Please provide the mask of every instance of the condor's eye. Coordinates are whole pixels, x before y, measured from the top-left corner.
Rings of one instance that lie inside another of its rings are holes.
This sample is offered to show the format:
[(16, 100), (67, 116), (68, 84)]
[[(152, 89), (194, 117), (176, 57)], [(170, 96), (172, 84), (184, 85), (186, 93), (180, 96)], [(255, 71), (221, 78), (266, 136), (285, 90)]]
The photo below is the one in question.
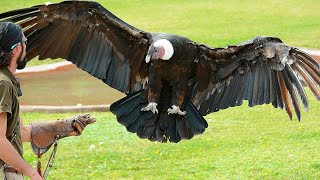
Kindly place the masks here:
[(158, 52), (157, 48), (154, 47), (153, 50), (154, 52)]

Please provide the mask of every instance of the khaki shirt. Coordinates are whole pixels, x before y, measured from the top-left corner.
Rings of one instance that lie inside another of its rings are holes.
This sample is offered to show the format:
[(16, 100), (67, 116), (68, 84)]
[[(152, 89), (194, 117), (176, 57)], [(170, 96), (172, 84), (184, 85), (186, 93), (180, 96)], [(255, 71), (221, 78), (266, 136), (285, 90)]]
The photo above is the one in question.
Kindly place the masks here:
[(17, 130), (16, 136), (13, 140), (12, 144), (21, 156), (23, 155), (23, 150), (21, 137), (19, 123), (19, 109), (18, 92), (20, 84), (19, 83), (14, 76), (9, 70), (8, 68), (4, 67), (0, 69), (0, 113), (3, 112), (7, 112), (7, 127), (6, 134), (7, 138), (11, 136), (16, 128), (16, 132)]

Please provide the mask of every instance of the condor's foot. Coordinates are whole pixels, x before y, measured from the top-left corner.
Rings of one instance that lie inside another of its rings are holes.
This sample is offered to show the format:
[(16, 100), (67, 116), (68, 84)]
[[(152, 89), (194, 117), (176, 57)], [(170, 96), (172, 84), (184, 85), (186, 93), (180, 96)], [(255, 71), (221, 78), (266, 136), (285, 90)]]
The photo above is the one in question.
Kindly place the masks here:
[(141, 111), (152, 111), (153, 114), (158, 113), (158, 110), (156, 106), (157, 106), (157, 103), (153, 102), (150, 102), (147, 106), (142, 108)]
[(172, 114), (185, 115), (186, 113), (186, 111), (181, 111), (179, 106), (173, 105), (172, 104), (172, 108), (170, 108), (167, 110), (168, 114)]

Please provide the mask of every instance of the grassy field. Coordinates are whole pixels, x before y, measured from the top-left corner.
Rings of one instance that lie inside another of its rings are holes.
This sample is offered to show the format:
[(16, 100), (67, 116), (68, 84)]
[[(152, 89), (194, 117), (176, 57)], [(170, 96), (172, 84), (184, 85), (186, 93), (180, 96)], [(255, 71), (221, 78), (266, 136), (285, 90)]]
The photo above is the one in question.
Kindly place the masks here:
[[(90, 126), (81, 137), (77, 137), (66, 139), (60, 142), (55, 164), (50, 173), (49, 179), (320, 179), (320, 103), (311, 99), (310, 111), (303, 114), (302, 122), (289, 121), (285, 112), (268, 106), (249, 108), (245, 105), (241, 107), (233, 108), (212, 114), (206, 117), (209, 127), (204, 134), (187, 141), (183, 141), (178, 144), (170, 144), (152, 143), (146, 140), (142, 140), (127, 131), (119, 124), (111, 113), (92, 113), (99, 121), (95, 124)], [(98, 1), (116, 15), (130, 24), (147, 31), (164, 32), (172, 33), (186, 36), (195, 41), (205, 43), (215, 47), (235, 44), (258, 35), (278, 36), (289, 45), (316, 48), (320, 48), (320, 10), (320, 1), (308, 0), (285, 0), (281, 1), (267, 0), (259, 1), (249, 0), (195, 1), (188, 0), (162, 1), (114, 0), (106, 1)], [(47, 0), (0, 0), (0, 12), (29, 6), (47, 2)], [(67, 117), (73, 114), (49, 114), (21, 114), (26, 122)], [(36, 165), (36, 157), (31, 153), (30, 146), (25, 144), (25, 157), (28, 162)], [(39, 63), (34, 59), (30, 65)]]
[[(285, 112), (268, 106), (249, 108), (245, 106), (233, 108), (212, 114), (206, 117), (210, 127), (203, 134), (195, 137), (191, 140), (184, 140), (177, 144), (167, 143), (168, 144), (155, 143), (140, 139), (134, 134), (127, 132), (123, 126), (119, 124), (111, 113), (92, 113), (92, 116), (96, 117), (98, 121), (86, 129), (82, 136), (61, 140), (59, 146), (55, 163), (50, 173), (50, 179), (174, 179), (320, 179), (320, 125), (319, 114), (320, 104), (312, 100), (310, 112), (304, 113), (301, 123), (296, 120), (289, 121)], [(28, 114), (21, 114), (26, 122), (68, 117), (73, 114), (40, 114), (36, 113)], [(29, 144), (25, 144), (25, 157), (27, 161), (35, 165), (37, 159), (31, 152)], [(50, 155), (46, 154), (46, 158)]]

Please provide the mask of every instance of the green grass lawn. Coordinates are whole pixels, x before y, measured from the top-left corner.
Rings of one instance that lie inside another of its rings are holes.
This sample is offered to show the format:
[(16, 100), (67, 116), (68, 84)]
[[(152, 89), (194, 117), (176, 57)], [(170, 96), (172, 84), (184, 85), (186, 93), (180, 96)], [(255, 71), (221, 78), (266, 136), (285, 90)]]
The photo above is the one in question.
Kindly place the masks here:
[[(50, 179), (320, 179), (320, 123), (319, 114), (320, 104), (312, 100), (309, 112), (304, 112), (301, 123), (296, 120), (290, 121), (285, 112), (269, 106), (250, 108), (245, 105), (241, 107), (233, 108), (212, 114), (206, 117), (209, 127), (202, 135), (195, 136), (192, 140), (184, 140), (177, 144), (170, 143), (162, 144), (140, 139), (134, 134), (127, 132), (123, 126), (119, 124), (111, 113), (91, 113), (98, 119), (96, 123), (87, 127), (82, 136), (68, 138), (61, 140), (54, 165), (50, 173)], [(26, 122), (68, 117), (74, 114), (42, 114), (35, 113), (29, 114), (23, 113), (22, 116)], [(25, 157), (28, 162), (36, 165), (36, 157), (31, 152), (29, 144), (25, 144)], [(90, 146), (96, 147), (90, 150)], [(46, 158), (50, 155), (46, 154)]]
[[(212, 114), (206, 117), (209, 127), (204, 134), (187, 141), (183, 141), (177, 144), (169, 144), (154, 143), (140, 139), (134, 134), (127, 132), (124, 127), (119, 124), (111, 113), (93, 113), (99, 122), (88, 127), (82, 136), (64, 139), (60, 143), (55, 163), (49, 175), (49, 179), (320, 179), (320, 103), (312, 99), (309, 112), (303, 113), (302, 122), (297, 122), (296, 118), (290, 122), (285, 112), (268, 106), (249, 108), (245, 105), (241, 107), (233, 108)], [(186, 36), (195, 41), (208, 44), (214, 47), (230, 45), (244, 41), (257, 35), (277, 36), (289, 45), (303, 47), (320, 48), (320, 1), (308, 0), (285, 0), (281, 1), (267, 0), (240, 0), (203, 1), (179, 0), (150, 1), (126, 0), (101, 0), (100, 3), (123, 20), (136, 27), (147, 31), (166, 32)], [(47, 0), (0, 0), (0, 12), (29, 6), (47, 2)], [(53, 114), (23, 113), (22, 115), (26, 122), (67, 117), (73, 114)], [(25, 157), (28, 162), (36, 165), (36, 157), (31, 153), (30, 146), (25, 144)], [(96, 147), (89, 151), (92, 144)], [(35, 59), (30, 64), (38, 63)]]

